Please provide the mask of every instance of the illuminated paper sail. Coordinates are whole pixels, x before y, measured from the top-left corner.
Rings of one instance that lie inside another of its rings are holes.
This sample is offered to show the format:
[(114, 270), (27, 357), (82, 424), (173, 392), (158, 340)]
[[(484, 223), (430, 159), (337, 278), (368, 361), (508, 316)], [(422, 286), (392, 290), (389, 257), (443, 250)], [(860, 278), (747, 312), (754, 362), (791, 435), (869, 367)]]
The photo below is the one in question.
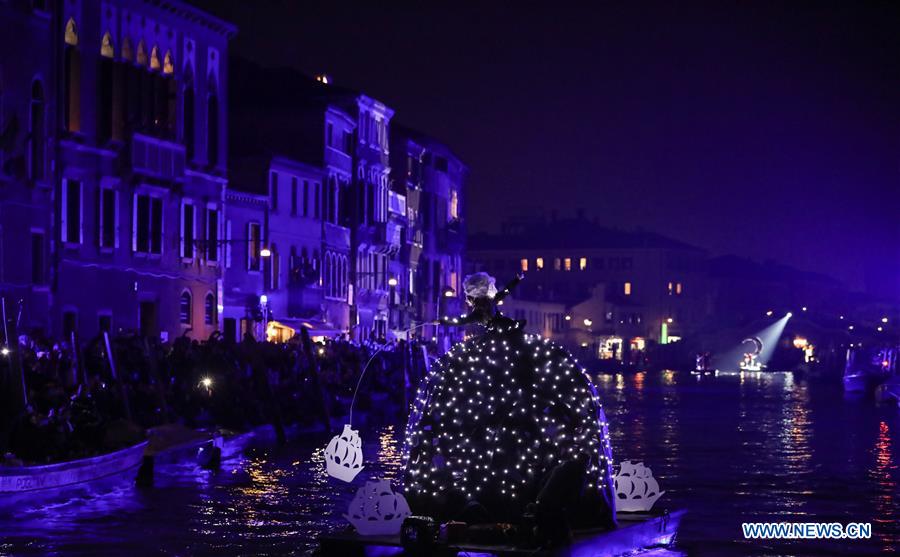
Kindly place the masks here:
[(412, 514), (403, 494), (393, 492), (389, 481), (385, 480), (367, 481), (363, 487), (359, 488), (344, 517), (354, 526), (359, 534), (364, 536), (377, 535), (395, 535), (399, 533), (404, 519)]
[(646, 512), (650, 510), (658, 498), (662, 496), (665, 492), (660, 492), (658, 482), (653, 478), (651, 470), (641, 463), (633, 464), (629, 461), (623, 461), (614, 479), (616, 495), (616, 507), (618, 511), (627, 512)]
[(353, 430), (349, 424), (345, 424), (342, 433), (332, 438), (325, 450), (326, 471), (330, 476), (346, 482), (352, 482), (356, 476), (363, 468), (363, 458), (360, 438), (357, 430)]

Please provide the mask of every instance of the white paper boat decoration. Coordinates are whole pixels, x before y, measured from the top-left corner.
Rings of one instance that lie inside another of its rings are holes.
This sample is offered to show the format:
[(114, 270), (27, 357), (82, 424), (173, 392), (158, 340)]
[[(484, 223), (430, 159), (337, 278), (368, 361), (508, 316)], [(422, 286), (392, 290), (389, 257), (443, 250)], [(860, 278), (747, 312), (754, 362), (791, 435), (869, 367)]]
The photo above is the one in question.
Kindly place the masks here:
[(633, 464), (629, 461), (623, 461), (619, 467), (619, 471), (615, 476), (614, 480), (616, 495), (616, 510), (624, 512), (649, 512), (657, 499), (666, 492), (659, 492), (659, 485), (652, 475), (651, 469), (641, 463)]
[(353, 430), (349, 424), (345, 424), (342, 433), (332, 438), (324, 452), (327, 472), (330, 476), (349, 483), (353, 481), (356, 476), (363, 468), (363, 458), (360, 438), (357, 430)]
[(388, 480), (366, 481), (364, 486), (359, 488), (344, 517), (353, 525), (359, 534), (364, 536), (385, 535), (398, 535), (404, 519), (412, 514), (403, 495), (399, 493), (394, 493)]

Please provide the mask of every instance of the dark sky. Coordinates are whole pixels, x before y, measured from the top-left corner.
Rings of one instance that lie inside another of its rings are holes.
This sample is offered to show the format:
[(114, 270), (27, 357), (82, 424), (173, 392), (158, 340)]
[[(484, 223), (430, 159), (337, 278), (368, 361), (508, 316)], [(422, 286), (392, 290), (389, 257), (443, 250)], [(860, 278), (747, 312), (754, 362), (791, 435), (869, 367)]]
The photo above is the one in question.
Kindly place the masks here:
[(737, 253), (759, 260), (772, 259), (900, 296), (900, 6), (895, 2), (789, 2), (545, 3), (530, 8), (519, 2), (320, 2), (197, 0), (197, 4), (240, 26), (233, 50), (264, 65), (295, 67), (308, 73), (327, 72), (339, 84), (362, 90), (396, 108), (398, 120), (446, 141), (470, 166), (468, 221), (473, 230), (494, 230), (505, 215), (572, 213), (578, 208), (614, 227), (651, 229), (708, 249), (714, 254)]

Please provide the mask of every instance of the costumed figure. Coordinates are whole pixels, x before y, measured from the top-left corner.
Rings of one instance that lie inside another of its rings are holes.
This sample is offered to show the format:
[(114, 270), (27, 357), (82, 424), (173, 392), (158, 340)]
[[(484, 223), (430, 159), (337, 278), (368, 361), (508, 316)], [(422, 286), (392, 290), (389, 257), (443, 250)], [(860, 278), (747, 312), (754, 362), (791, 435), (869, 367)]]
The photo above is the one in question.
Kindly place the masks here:
[(405, 434), (404, 492), (413, 513), (445, 520), (521, 523), (525, 514), (540, 523), (542, 516), (564, 521), (567, 528), (608, 527), (615, 525), (615, 500), (611, 466), (611, 450), (606, 421), (594, 384), (567, 350), (539, 336), (524, 333), (524, 322), (504, 317), (496, 306), (523, 277), (519, 277), (498, 293), (493, 278), (483, 272), (466, 277), (464, 284), (470, 314), (445, 320), (449, 324), (477, 324), (482, 330), (454, 347), (436, 362), (420, 386)]

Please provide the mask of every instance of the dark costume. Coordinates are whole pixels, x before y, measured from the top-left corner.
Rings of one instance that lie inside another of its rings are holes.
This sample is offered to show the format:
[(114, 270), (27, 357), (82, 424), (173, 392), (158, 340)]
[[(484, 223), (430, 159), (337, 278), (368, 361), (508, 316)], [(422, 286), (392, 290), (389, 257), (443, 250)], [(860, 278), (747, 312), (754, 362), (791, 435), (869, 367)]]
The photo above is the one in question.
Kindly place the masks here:
[(483, 332), (453, 347), (434, 365), (420, 387), (406, 433), (404, 454), (406, 458), (404, 481), (405, 495), (414, 513), (473, 522), (519, 522), (527, 509), (540, 514), (541, 506), (563, 512), (574, 528), (614, 525), (614, 497), (611, 476), (611, 452), (605, 416), (592, 382), (567, 351), (548, 340), (523, 333), (524, 323), (504, 317), (495, 307), (519, 279), (495, 296), (470, 297), (471, 314), (451, 321), (461, 323), (480, 323)]

